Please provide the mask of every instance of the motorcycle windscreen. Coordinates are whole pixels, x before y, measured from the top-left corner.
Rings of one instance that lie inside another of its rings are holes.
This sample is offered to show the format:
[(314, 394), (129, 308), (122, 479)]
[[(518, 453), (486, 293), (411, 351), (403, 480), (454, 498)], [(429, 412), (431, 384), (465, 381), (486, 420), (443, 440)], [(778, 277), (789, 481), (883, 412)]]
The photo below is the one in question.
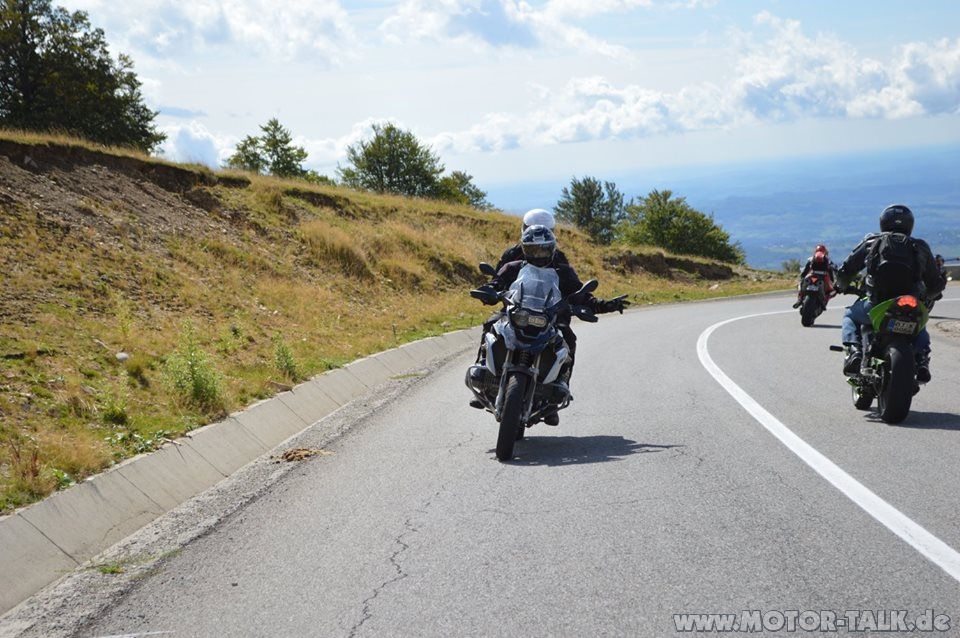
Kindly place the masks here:
[(511, 285), (507, 293), (511, 300), (528, 310), (539, 312), (544, 312), (558, 303), (563, 299), (559, 286), (559, 276), (554, 268), (541, 268), (527, 263), (520, 271), (516, 279)]

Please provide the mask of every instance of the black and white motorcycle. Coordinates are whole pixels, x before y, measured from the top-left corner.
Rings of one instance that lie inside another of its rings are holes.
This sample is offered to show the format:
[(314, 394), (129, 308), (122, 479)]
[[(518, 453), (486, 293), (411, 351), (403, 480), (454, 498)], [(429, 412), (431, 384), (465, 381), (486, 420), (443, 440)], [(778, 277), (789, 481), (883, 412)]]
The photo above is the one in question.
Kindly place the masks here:
[[(560, 322), (568, 321), (574, 316), (588, 322), (597, 322), (597, 317), (590, 308), (582, 304), (585, 296), (597, 288), (597, 280), (587, 281), (578, 292), (564, 298), (560, 290), (558, 273), (553, 269), (526, 264), (508, 290), (499, 293), (488, 290), (472, 290), (470, 295), (492, 305), (498, 302), (503, 304), (502, 315), (484, 336), (480, 363), (472, 366), (467, 370), (466, 383), (484, 409), (492, 413), (500, 424), (495, 454), (500, 461), (512, 459), (515, 441), (523, 439), (526, 428), (568, 406), (572, 397), (562, 372), (571, 355), (559, 329)], [(486, 263), (479, 265), (482, 273), (492, 276), (497, 273)]]

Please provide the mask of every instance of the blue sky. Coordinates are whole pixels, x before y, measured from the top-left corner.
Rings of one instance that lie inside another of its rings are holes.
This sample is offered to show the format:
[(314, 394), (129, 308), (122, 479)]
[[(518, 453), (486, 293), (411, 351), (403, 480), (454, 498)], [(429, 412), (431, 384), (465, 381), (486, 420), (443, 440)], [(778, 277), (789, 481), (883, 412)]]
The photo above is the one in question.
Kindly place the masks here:
[(448, 168), (468, 170), (479, 184), (627, 172), (655, 166), (749, 161), (792, 156), (960, 142), (960, 2), (929, 1), (565, 0), (223, 0), (68, 0), (66, 7), (88, 10), (95, 25), (103, 27), (114, 51), (132, 55), (150, 105), (161, 110), (158, 122), (169, 137), (163, 153), (172, 158), (216, 164), (228, 156), (236, 142), (271, 117), (279, 117), (310, 153), (309, 166), (332, 175), (347, 146), (368, 133), (371, 122), (391, 120), (413, 131), (438, 151)]

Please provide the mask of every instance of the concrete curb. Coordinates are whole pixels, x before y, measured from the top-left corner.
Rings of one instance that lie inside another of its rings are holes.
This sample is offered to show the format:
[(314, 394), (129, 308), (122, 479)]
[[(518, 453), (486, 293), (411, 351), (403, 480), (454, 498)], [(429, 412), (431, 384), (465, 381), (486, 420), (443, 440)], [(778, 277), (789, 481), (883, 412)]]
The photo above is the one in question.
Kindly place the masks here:
[(345, 367), (324, 373), (272, 398), (256, 404), (217, 423), (204, 426), (154, 452), (136, 457), (10, 515), (0, 517), (0, 615), (5, 613), (41, 589), (64, 576), (140, 528), (198, 494), (355, 399), (365, 395), (392, 378), (420, 370), (432, 360), (457, 354), (478, 341), (480, 327), (424, 339), (352, 362)]

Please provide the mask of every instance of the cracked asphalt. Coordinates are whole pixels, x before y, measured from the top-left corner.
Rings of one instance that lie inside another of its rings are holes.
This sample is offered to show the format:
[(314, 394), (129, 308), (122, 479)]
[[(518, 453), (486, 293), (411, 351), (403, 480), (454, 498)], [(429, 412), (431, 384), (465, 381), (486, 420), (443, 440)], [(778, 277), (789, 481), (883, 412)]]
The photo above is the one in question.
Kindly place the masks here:
[[(177, 636), (481, 636), (673, 635), (673, 614), (759, 610), (935, 609), (960, 622), (960, 585), (833, 488), (759, 426), (703, 369), (696, 356), (696, 338), (712, 323), (739, 315), (789, 309), (790, 297), (781, 296), (647, 308), (576, 327), (580, 338), (572, 407), (562, 413), (560, 427), (534, 426), (511, 464), (494, 460), (496, 425), (490, 415), (471, 409), (462, 379), (471, 351), (409, 386), (327, 447), (335, 453), (304, 461), (237, 512), (153, 568), (77, 634), (87, 636), (164, 632)], [(839, 310), (830, 310), (818, 320), (820, 327), (803, 329), (795, 313), (747, 319), (724, 326), (710, 338), (710, 355), (731, 378), (807, 442), (953, 548), (960, 548), (960, 467), (954, 454), (960, 438), (960, 341), (934, 335), (934, 381), (915, 399), (913, 416), (903, 426), (888, 426), (853, 408), (839, 371), (841, 359), (826, 348), (838, 339)], [(960, 302), (938, 306), (936, 316), (960, 318)]]

